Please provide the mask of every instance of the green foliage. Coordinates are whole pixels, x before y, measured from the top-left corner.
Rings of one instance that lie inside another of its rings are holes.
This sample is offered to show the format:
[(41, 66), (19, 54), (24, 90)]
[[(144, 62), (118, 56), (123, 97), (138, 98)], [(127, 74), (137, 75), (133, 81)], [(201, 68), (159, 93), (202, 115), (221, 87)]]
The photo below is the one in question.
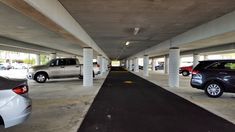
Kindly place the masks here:
[(36, 60), (35, 62), (35, 59), (25, 59), (22, 61), (26, 64), (35, 64)]
[(40, 59), (42, 60), (40, 60), (42, 65), (47, 63), (48, 61), (48, 57), (45, 55), (40, 55)]

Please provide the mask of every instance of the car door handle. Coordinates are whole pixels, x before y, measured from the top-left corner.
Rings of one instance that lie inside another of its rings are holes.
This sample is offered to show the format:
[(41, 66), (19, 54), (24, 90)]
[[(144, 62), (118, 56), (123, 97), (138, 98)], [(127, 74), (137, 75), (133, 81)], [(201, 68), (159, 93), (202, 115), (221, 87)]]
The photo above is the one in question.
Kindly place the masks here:
[(229, 73), (223, 72), (219, 72), (219, 74), (227, 75)]

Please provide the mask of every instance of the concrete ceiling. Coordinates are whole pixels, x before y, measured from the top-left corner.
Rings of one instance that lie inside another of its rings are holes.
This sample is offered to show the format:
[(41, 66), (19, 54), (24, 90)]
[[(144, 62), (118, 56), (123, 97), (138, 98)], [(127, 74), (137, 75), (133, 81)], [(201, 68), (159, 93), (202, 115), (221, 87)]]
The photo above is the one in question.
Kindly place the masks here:
[(81, 47), (77, 44), (72, 43), (64, 38), (58, 34), (49, 30), (45, 27), (36, 22), (30, 18), (26, 16), (25, 16), (11, 8), (7, 6), (2, 3), (0, 3), (0, 36), (24, 42), (51, 48), (60, 51), (62, 51), (76, 55), (82, 55), (82, 51)]
[[(235, 0), (59, 0), (62, 4), (81, 25), (111, 59), (122, 59), (137, 53), (145, 49), (153, 46), (163, 41), (171, 38), (188, 30), (235, 10)], [(136, 36), (133, 33), (135, 27), (140, 27), (140, 31)], [(130, 41), (131, 43), (129, 47), (124, 46), (126, 41)]]

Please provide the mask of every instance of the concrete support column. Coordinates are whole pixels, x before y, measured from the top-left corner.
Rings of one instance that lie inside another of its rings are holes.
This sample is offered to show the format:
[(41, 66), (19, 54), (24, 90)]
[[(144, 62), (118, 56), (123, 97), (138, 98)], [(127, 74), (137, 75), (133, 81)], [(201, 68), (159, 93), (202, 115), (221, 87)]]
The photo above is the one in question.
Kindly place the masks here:
[(179, 73), (180, 57), (180, 49), (177, 47), (172, 47), (174, 48), (170, 48), (169, 55), (169, 86), (172, 87), (179, 87)]
[(200, 55), (198, 54), (193, 54), (193, 67), (197, 67), (195, 66), (199, 63), (200, 57)]
[(102, 69), (102, 57), (103, 56), (99, 55), (97, 57), (97, 63), (99, 66), (99, 70), (101, 73)]
[(108, 61), (109, 60), (105, 59), (105, 71), (108, 71)]
[(102, 68), (101, 72), (102, 74), (106, 72), (105, 65), (105, 59), (106, 58), (102, 57)]
[(41, 63), (40, 58), (40, 54), (36, 54), (36, 65), (40, 65), (41, 64), (40, 61)]
[(152, 71), (157, 71), (155, 69), (156, 63), (156, 59), (154, 57), (152, 60)]
[(132, 71), (133, 60), (131, 58), (129, 61), (129, 71)]
[(50, 56), (50, 60), (55, 59), (57, 57), (56, 53), (51, 53)]
[(83, 48), (83, 58), (84, 56), (83, 61), (83, 86), (93, 86), (93, 49), (89, 47), (85, 48)]
[(128, 69), (129, 61), (130, 60), (126, 60), (126, 69)]
[(169, 74), (169, 55), (166, 55), (164, 58), (164, 72), (165, 74)]
[(148, 55), (144, 55), (144, 59), (143, 62), (144, 60), (143, 65), (143, 71), (144, 71), (143, 75), (145, 76), (149, 76), (148, 66), (149, 64), (149, 56)]
[(137, 56), (134, 60), (134, 70), (135, 72), (139, 72), (139, 68), (138, 59)]

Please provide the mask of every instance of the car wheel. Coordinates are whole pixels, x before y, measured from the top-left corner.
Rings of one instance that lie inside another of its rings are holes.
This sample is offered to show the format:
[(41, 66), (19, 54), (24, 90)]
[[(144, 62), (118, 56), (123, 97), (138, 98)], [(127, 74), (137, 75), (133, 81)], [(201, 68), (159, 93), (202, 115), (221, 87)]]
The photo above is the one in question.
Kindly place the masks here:
[(82, 74), (81, 76), (80, 74), (78, 78), (82, 80), (83, 78)]
[(213, 81), (209, 83), (208, 83), (205, 88), (205, 93), (210, 97), (216, 98), (221, 96), (222, 95), (224, 90), (223, 91), (223, 87), (218, 83)]
[(182, 75), (185, 76), (189, 76), (190, 72), (189, 74), (189, 71), (182, 71)]
[(45, 83), (47, 79), (47, 75), (44, 73), (39, 73), (37, 74), (36, 74), (35, 78), (36, 82), (41, 83)]

